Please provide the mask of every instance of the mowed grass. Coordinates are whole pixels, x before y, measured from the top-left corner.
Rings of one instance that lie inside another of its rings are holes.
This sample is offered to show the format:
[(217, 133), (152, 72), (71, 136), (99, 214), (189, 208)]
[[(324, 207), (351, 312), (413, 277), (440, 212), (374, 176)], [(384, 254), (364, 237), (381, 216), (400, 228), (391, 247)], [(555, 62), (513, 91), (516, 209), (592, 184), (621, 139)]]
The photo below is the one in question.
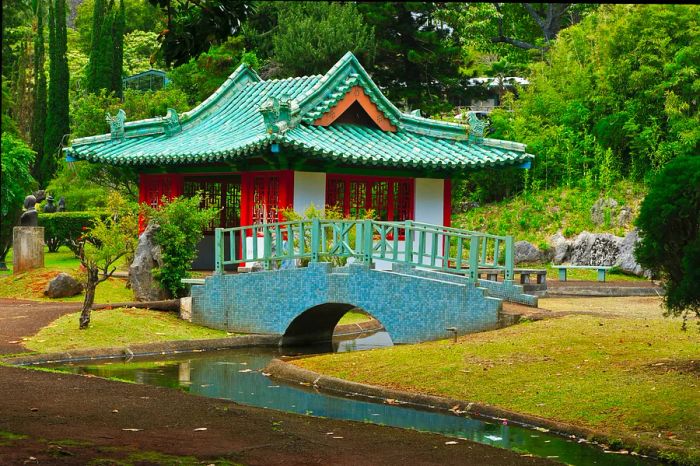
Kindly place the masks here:
[(583, 310), (595, 315), (568, 315), (558, 318), (522, 324), (494, 331), (462, 336), (456, 344), (447, 340), (361, 352), (332, 354), (293, 361), (296, 365), (322, 373), (359, 382), (489, 404), (510, 410), (579, 425), (597, 430), (612, 439), (635, 436), (641, 440), (666, 446), (681, 447), (690, 461), (700, 461), (700, 333), (693, 323), (684, 333), (679, 320), (662, 318), (659, 298), (589, 298), (564, 300), (546, 299), (540, 301), (541, 308), (555, 308), (556, 312)]
[(199, 326), (179, 319), (176, 315), (164, 312), (132, 308), (119, 308), (115, 309), (92, 311), (89, 329), (79, 330), (78, 325), (79, 313), (66, 314), (42, 329), (35, 335), (26, 339), (23, 343), (28, 349), (42, 353), (68, 351), (78, 349), (116, 347), (127, 346), (132, 344), (197, 339), (223, 338), (228, 336), (227, 332)]
[[(15, 275), (6, 272), (0, 275), (0, 297), (35, 300), (54, 302), (82, 302), (84, 298), (84, 293), (71, 297), (54, 299), (46, 297), (43, 293), (48, 282), (61, 272), (69, 273), (76, 279), (79, 272), (80, 262), (68, 248), (63, 246), (55, 253), (50, 253), (45, 248), (45, 267), (41, 269), (36, 269)], [(132, 291), (126, 287), (126, 279), (112, 277), (106, 281), (99, 284), (96, 291), (95, 303), (112, 303), (133, 301), (134, 297)], [(11, 268), (12, 260), (12, 251), (9, 251), (6, 264)]]
[(343, 325), (354, 324), (358, 323), (365, 322), (372, 319), (372, 317), (362, 312), (354, 311), (348, 311), (340, 320), (337, 325)]

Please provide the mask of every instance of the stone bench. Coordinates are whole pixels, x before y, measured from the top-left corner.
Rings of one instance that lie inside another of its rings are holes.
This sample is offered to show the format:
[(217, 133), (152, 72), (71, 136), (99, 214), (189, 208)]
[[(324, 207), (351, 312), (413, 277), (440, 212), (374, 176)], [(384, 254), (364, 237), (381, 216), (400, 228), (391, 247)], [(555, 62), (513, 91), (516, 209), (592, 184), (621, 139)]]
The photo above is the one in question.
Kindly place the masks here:
[(612, 266), (596, 266), (592, 265), (588, 266), (572, 266), (574, 265), (563, 266), (554, 266), (558, 271), (559, 281), (567, 281), (567, 269), (580, 269), (597, 270), (598, 275), (596, 279), (600, 282), (605, 282), (606, 278), (606, 272), (612, 268)]
[[(519, 282), (521, 284), (526, 285), (527, 291), (546, 290), (546, 277), (547, 273), (546, 269), (533, 269), (515, 268), (513, 271), (515, 276), (520, 275)], [(498, 281), (498, 276), (503, 273), (503, 270), (496, 269), (480, 268), (478, 272), (478, 278), (493, 281)], [(531, 281), (531, 275), (535, 275), (535, 281)]]
[(547, 273), (546, 269), (514, 269), (514, 273), (520, 275), (520, 284), (527, 284), (531, 283), (530, 275), (535, 275), (536, 284), (541, 285), (546, 285), (546, 277)]

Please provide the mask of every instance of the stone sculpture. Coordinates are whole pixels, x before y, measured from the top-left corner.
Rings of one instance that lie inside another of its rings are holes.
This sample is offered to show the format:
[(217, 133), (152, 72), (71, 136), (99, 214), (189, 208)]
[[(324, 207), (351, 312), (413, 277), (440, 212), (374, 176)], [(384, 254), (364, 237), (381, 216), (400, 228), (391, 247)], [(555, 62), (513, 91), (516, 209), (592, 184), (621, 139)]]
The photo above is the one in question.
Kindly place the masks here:
[(63, 197), (62, 196), (59, 200), (57, 208), (57, 212), (65, 212), (66, 209), (65, 204), (65, 198)]
[(47, 203), (48, 204), (43, 207), (43, 212), (46, 213), (54, 213), (57, 211), (57, 207), (53, 204), (54, 199), (50, 194), (47, 198)]
[(20, 226), (34, 227), (38, 226), (38, 214), (35, 208), (37, 202), (37, 198), (33, 195), (28, 195), (24, 201), (24, 208), (27, 210), (20, 216)]

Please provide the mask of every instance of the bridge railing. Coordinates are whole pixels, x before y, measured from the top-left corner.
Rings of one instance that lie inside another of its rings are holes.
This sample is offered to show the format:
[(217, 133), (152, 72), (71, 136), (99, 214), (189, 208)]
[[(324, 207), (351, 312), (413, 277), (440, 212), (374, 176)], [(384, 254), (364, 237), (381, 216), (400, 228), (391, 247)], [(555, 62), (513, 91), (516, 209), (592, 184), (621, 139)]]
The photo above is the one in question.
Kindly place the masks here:
[(503, 273), (507, 281), (513, 279), (513, 238), (412, 221), (396, 222), (365, 220), (337, 220), (311, 219), (228, 228), (216, 228), (215, 233), (215, 273), (223, 273), (225, 266), (253, 262), (262, 262), (267, 270), (274, 265), (301, 259), (312, 261), (325, 261), (352, 258), (367, 263), (379, 260), (466, 275), (473, 281), (478, 280), (478, 269), (488, 269)]

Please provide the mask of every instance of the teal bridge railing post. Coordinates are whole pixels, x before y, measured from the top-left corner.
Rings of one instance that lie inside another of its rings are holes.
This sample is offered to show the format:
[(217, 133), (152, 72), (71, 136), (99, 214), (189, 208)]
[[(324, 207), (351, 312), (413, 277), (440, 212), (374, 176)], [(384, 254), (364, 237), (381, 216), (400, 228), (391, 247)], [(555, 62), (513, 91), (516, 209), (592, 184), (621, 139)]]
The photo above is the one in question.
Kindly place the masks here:
[(513, 280), (514, 270), (514, 265), (513, 242), (513, 236), (505, 236), (505, 274), (504, 280)]
[(470, 239), (469, 260), (469, 280), (475, 284), (478, 280), (479, 252), (479, 237), (476, 235), (472, 235)]
[(373, 241), (373, 224), (372, 220), (364, 220), (364, 224), (363, 228), (364, 232), (364, 241), (362, 261), (366, 264), (371, 264), (372, 260), (372, 255), (374, 250)]
[(215, 228), (215, 267), (214, 274), (223, 274), (224, 252), (224, 248), (223, 239), (224, 233), (222, 228)]
[(319, 251), (321, 247), (321, 224), (319, 218), (313, 218), (312, 222), (311, 237), (311, 262), (319, 262)]

